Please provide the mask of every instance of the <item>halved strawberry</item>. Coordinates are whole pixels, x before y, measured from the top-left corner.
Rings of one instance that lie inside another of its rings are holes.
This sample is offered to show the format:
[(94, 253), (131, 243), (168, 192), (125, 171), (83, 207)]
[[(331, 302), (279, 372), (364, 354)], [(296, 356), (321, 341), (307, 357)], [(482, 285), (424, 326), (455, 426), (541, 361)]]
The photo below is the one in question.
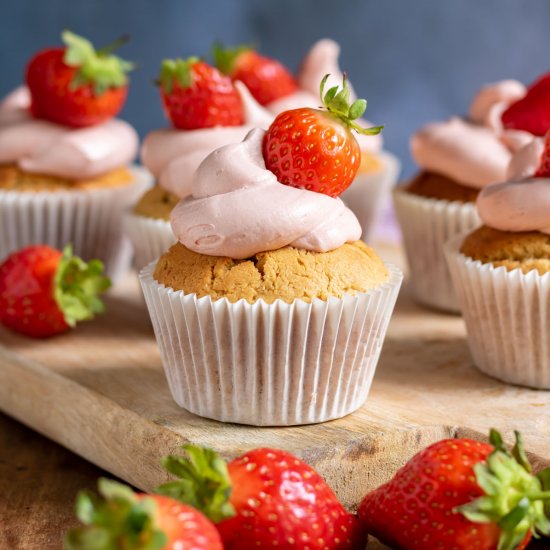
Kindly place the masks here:
[(287, 452), (271, 449), (255, 449), (227, 464), (213, 451), (186, 444), (187, 456), (169, 456), (164, 461), (165, 468), (180, 479), (160, 486), (156, 491), (198, 508), (216, 523), (226, 550), (251, 550), (259, 548), (277, 548), (281, 550), (348, 550), (363, 549), (366, 544), (366, 534), (354, 515), (347, 512), (319, 474), (305, 463)]
[(321, 100), (326, 110), (303, 108), (282, 112), (275, 119), (265, 134), (263, 145), (263, 155), (266, 167), (276, 175), (279, 182), (295, 187), (326, 194), (334, 198), (344, 192), (354, 180), (360, 165), (361, 153), (359, 146), (351, 130), (368, 135), (379, 134), (383, 127), (362, 128), (354, 121), (360, 118), (366, 109), (367, 103), (364, 99), (359, 99), (350, 104), (350, 92), (344, 75), (342, 90), (337, 85), (331, 88), (324, 94), (324, 88), (329, 75), (325, 75), (320, 85)]
[(41, 338), (64, 332), (80, 321), (86, 320), (103, 311), (105, 306), (97, 296), (111, 285), (110, 280), (102, 275), (103, 265), (100, 260), (93, 260), (88, 263), (72, 255), (71, 247), (67, 246), (63, 253), (46, 245), (34, 245), (11, 254), (0, 266), (0, 322), (11, 329), (29, 336)]
[(550, 72), (541, 77), (530, 86), (525, 96), (508, 107), (502, 115), (502, 121), (505, 128), (527, 131), (537, 136), (544, 136), (550, 129)]
[(99, 124), (115, 116), (123, 107), (127, 94), (127, 73), (133, 69), (133, 64), (123, 60), (111, 53), (122, 41), (117, 42), (97, 52), (89, 41), (68, 31), (63, 31), (62, 38), (66, 48), (52, 48), (41, 51), (29, 61), (26, 71), (26, 82), (31, 94), (31, 112), (35, 117), (49, 120), (53, 122), (74, 127), (85, 127)]
[(168, 497), (136, 493), (129, 487), (113, 481), (101, 478), (98, 483), (101, 498), (88, 491), (83, 491), (78, 495), (76, 508), (77, 516), (86, 526), (70, 530), (64, 538), (64, 547), (68, 550), (113, 550), (117, 549), (138, 550), (222, 550), (221, 539), (214, 525), (202, 514), (197, 510)]
[(212, 53), (216, 67), (234, 80), (242, 81), (248, 88), (255, 99), (262, 105), (266, 105), (276, 100), (291, 94), (297, 90), (297, 85), (291, 73), (277, 60), (261, 55), (248, 46), (239, 46), (232, 48), (225, 48), (219, 44), (215, 44)]
[(187, 59), (163, 60), (159, 82), (161, 94), (166, 114), (176, 128), (189, 130), (219, 126), (238, 126), (244, 124), (244, 113), (241, 97), (230, 79), (222, 74), (215, 68), (195, 57), (191, 57)]

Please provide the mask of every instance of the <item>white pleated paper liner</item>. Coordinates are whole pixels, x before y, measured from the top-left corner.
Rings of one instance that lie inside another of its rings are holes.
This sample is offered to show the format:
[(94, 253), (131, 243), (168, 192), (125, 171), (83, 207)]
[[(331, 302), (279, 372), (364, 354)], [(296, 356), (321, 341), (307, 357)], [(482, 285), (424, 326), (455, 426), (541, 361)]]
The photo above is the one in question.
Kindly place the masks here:
[(160, 350), (165, 372), (174, 399), (182, 407), (195, 414), (221, 421), (261, 426), (280, 426), (316, 423), (345, 416), (360, 407), (366, 400), (402, 279), (402, 271), (389, 264), (389, 281), (368, 293), (308, 303), (298, 299), (290, 305), (280, 300), (268, 305), (263, 300), (250, 304), (244, 300), (232, 304), (226, 299), (213, 301), (208, 297), (201, 298), (165, 287), (153, 278), (156, 261), (141, 270), (140, 279)]
[(134, 204), (152, 182), (152, 176), (143, 168), (132, 166), (131, 171), (135, 179), (134, 183), (118, 187), (84, 191), (24, 192), (9, 190), (0, 190), (0, 259), (21, 248), (33, 244), (45, 244), (61, 250), (67, 244), (72, 243), (74, 253), (86, 260), (98, 258), (104, 262), (106, 274), (115, 281), (121, 278), (128, 269), (132, 253), (130, 242), (124, 235), (122, 225), (123, 214), (130, 205)]
[(525, 275), (519, 268), (508, 272), (504, 266), (496, 268), (491, 264), (473, 260), (458, 252), (466, 234), (452, 238), (445, 246), (446, 255), (467, 329), (469, 346), (476, 366), (484, 373), (509, 383), (540, 389), (550, 389), (550, 273), (541, 275), (534, 269)]
[(131, 242), (134, 250), (134, 265), (139, 270), (154, 260), (158, 258), (172, 246), (176, 241), (169, 222), (165, 220), (152, 218), (128, 212), (124, 216), (124, 230)]
[(357, 176), (352, 184), (341, 196), (345, 203), (355, 214), (363, 229), (362, 240), (368, 242), (371, 232), (379, 214), (385, 198), (389, 196), (390, 191), (397, 181), (400, 173), (401, 167), (400, 161), (392, 154), (385, 151), (379, 154), (382, 165), (381, 169), (373, 173)]
[(464, 203), (420, 197), (397, 187), (393, 193), (395, 210), (402, 232), (405, 249), (409, 267), (413, 294), (416, 300), (422, 304), (452, 313), (460, 313), (459, 306), (445, 258), (443, 249), (445, 242), (457, 234), (473, 230), (478, 227), (481, 223), (474, 203)]

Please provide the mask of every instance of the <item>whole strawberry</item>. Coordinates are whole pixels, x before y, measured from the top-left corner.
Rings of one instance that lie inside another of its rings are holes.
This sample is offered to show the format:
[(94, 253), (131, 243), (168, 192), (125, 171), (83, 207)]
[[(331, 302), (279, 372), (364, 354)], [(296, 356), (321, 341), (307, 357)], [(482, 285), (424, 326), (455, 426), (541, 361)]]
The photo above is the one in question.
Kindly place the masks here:
[(522, 98), (515, 102), (506, 109), (502, 115), (501, 119), (505, 128), (526, 131), (537, 136), (544, 136), (550, 129), (550, 72), (540, 78), (528, 88), (527, 94)]
[(286, 111), (279, 114), (266, 132), (263, 143), (263, 157), (267, 168), (277, 176), (278, 181), (284, 184), (325, 194), (334, 198), (344, 192), (354, 180), (361, 162), (361, 153), (358, 143), (352, 133), (352, 129), (362, 134), (373, 135), (380, 133), (382, 126), (363, 129), (355, 121), (366, 111), (366, 100), (359, 99), (350, 104), (350, 94), (345, 75), (341, 91), (337, 85), (324, 93), (325, 84), (329, 75), (325, 75), (320, 86), (321, 99), (326, 110), (305, 108)]
[(134, 66), (110, 53), (118, 43), (97, 52), (89, 41), (68, 31), (64, 31), (61, 38), (67, 47), (52, 48), (44, 50), (35, 55), (27, 65), (26, 74), (26, 82), (31, 94), (31, 113), (37, 118), (43, 118), (56, 123), (74, 127), (85, 127), (99, 124), (115, 116), (123, 107), (127, 94), (127, 74)]
[(80, 321), (92, 318), (95, 314), (103, 311), (104, 307), (98, 295), (110, 286), (110, 280), (102, 275), (103, 265), (99, 260), (93, 260), (88, 263), (72, 255), (71, 247), (66, 247), (63, 253), (46, 245), (33, 245), (9, 255), (0, 266), (0, 322), (11, 329), (29, 336), (41, 338), (55, 335), (66, 331)]
[(415, 456), (387, 483), (366, 495), (359, 508), (359, 517), (369, 532), (386, 544), (405, 550), (511, 550), (526, 547), (532, 535), (550, 534), (550, 523), (545, 515), (543, 499), (550, 499), (550, 492), (543, 491), (544, 478), (549, 476), (543, 473), (540, 478), (532, 475), (518, 433), (516, 445), (511, 452), (504, 446), (500, 434), (493, 430), (490, 437), (491, 444), (465, 439), (447, 439), (434, 444)]
[(168, 497), (135, 493), (128, 487), (122, 484), (102, 478), (98, 483), (101, 498), (85, 490), (78, 494), (76, 508), (77, 516), (86, 526), (70, 530), (64, 538), (64, 548), (68, 550), (112, 550), (116, 549), (143, 550), (223, 550), (219, 534), (213, 524), (199, 511)]
[(258, 449), (251, 451), (227, 464), (213, 451), (192, 446), (183, 446), (189, 457), (175, 456), (167, 457), (164, 462), (166, 469), (181, 479), (162, 485), (156, 491), (198, 508), (216, 523), (226, 550), (248, 550), (260, 548), (277, 548), (281, 550), (341, 550), (364, 549), (367, 537), (356, 517), (348, 513), (318, 473), (299, 459), (284, 451), (268, 449)]
[(176, 128), (189, 130), (219, 126), (238, 126), (244, 124), (244, 112), (241, 98), (231, 79), (223, 75), (215, 68), (195, 57), (191, 57), (184, 60), (180, 59), (163, 61), (159, 81), (161, 94), (166, 114)]
[(238, 46), (234, 48), (225, 48), (216, 43), (213, 49), (214, 64), (225, 74), (236, 80), (243, 82), (248, 88), (253, 97), (262, 105), (266, 105), (276, 100), (294, 93), (298, 89), (294, 79), (290, 72), (278, 61), (268, 57), (262, 56), (248, 46)]

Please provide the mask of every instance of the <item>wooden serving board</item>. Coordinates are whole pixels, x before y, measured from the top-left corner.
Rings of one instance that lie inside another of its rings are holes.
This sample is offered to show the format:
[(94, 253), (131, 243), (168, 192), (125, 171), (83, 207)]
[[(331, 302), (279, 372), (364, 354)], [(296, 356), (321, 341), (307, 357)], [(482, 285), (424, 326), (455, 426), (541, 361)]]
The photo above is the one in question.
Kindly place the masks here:
[[(387, 480), (414, 452), (443, 437), (468, 435), (482, 438), (491, 426), (499, 427), (510, 440), (515, 429), (520, 429), (537, 468), (550, 465), (550, 393), (505, 385), (476, 371), (466, 344), (463, 319), (422, 309), (412, 304), (405, 284), (390, 326), (371, 393), (362, 409), (345, 418), (319, 425), (284, 428), (258, 428), (225, 424), (200, 418), (181, 409), (173, 402), (165, 380), (152, 328), (134, 276), (107, 297), (108, 313), (66, 335), (45, 341), (30, 340), (0, 329), (0, 409), (112, 473), (147, 491), (168, 479), (160, 464), (160, 458), (187, 442), (213, 447), (229, 459), (259, 445), (283, 448), (303, 458), (325, 476), (347, 507), (354, 509), (365, 492)], [(402, 263), (401, 255), (386, 249), (393, 262)]]

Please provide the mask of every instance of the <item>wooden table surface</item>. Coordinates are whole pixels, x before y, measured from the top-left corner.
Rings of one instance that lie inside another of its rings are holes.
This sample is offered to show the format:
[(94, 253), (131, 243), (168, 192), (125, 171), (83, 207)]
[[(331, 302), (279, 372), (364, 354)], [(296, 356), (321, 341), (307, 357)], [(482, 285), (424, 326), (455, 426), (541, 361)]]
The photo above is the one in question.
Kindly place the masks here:
[[(61, 548), (62, 535), (67, 529), (78, 524), (74, 517), (73, 506), (77, 492), (82, 488), (95, 489), (97, 477), (110, 475), (83, 459), (10, 418), (0, 413), (0, 550), (45, 550)], [(529, 550), (539, 550), (550, 548), (550, 541), (542, 541), (530, 545)], [(380, 550), (385, 547), (372, 540), (369, 544), (369, 550)]]

